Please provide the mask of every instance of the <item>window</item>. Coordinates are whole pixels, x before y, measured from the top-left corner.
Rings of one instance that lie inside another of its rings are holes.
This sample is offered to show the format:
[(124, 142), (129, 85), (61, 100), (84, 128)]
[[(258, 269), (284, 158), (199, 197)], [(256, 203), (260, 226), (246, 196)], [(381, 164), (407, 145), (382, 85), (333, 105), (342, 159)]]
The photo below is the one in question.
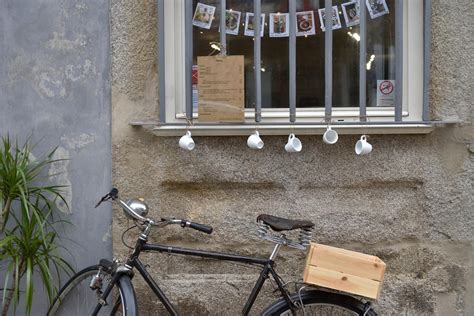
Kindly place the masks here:
[[(424, 105), (424, 86), (427, 80), (427, 73), (424, 67), (424, 11), (424, 0), (361, 0), (360, 9), (365, 11), (366, 45), (366, 57), (363, 67), (365, 71), (365, 104), (363, 113), (359, 106), (360, 87), (359, 82), (361, 33), (357, 13), (358, 2), (351, 0), (332, 0), (335, 9), (332, 34), (332, 48), (327, 59), (326, 32), (322, 27), (327, 0), (297, 0), (294, 8), (296, 25), (296, 73), (295, 128), (299, 124), (307, 124), (303, 128), (309, 128), (312, 124), (323, 127), (325, 119), (335, 124), (349, 124), (352, 129), (362, 126), (366, 128), (378, 122), (392, 122), (394, 126), (409, 122), (419, 126), (429, 126)], [(189, 117), (189, 105), (191, 98), (196, 103), (197, 93), (192, 97), (191, 87), (185, 83), (190, 76), (189, 67), (196, 64), (197, 56), (207, 56), (213, 53), (213, 44), (220, 42), (221, 0), (160, 0), (163, 10), (158, 14), (163, 18), (161, 30), (165, 34), (162, 39), (162, 59), (159, 66), (165, 69), (161, 74), (162, 88), (165, 92), (160, 101), (161, 124), (156, 128), (165, 132), (174, 129), (183, 129)], [(265, 15), (261, 40), (261, 113), (260, 128), (265, 130), (265, 124), (270, 124), (274, 134), (289, 128), (290, 84), (289, 42), (290, 38), (286, 29), (270, 30), (271, 21), (282, 20), (288, 24), (289, 0), (261, 0), (261, 13)], [(192, 111), (196, 127), (214, 134), (240, 134), (237, 130), (255, 129), (255, 118), (254, 37), (245, 35), (247, 16), (254, 13), (254, 0), (226, 0), (225, 7), (234, 13), (232, 34), (226, 34), (226, 49), (228, 55), (243, 55), (245, 59), (245, 93), (246, 123), (241, 126), (200, 126), (196, 111)], [(199, 3), (215, 8), (214, 19), (204, 26), (193, 26), (191, 31), (192, 21), (186, 20), (186, 4), (193, 15)], [(400, 105), (397, 109), (392, 99), (381, 96), (381, 89), (390, 92), (397, 86), (397, 81), (402, 81)], [(187, 32), (192, 32), (192, 61), (186, 59), (186, 44)], [(402, 50), (397, 54), (397, 32), (401, 33), (400, 40)], [(332, 69), (332, 80), (326, 78), (328, 62)], [(329, 81), (332, 85), (332, 97), (327, 98), (327, 87)], [(395, 81), (398, 67), (403, 79)], [(328, 115), (328, 102), (331, 106)]]

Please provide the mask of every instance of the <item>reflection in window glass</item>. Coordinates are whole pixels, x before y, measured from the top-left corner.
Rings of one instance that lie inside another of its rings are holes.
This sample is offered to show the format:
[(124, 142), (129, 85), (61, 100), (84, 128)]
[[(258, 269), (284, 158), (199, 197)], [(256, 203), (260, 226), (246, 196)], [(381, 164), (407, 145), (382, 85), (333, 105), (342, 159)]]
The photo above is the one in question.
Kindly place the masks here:
[[(311, 108), (324, 107), (325, 83), (325, 64), (324, 33), (322, 29), (318, 10), (324, 7), (324, 0), (297, 0), (297, 6), (297, 108)], [(289, 103), (288, 24), (287, 26), (288, 0), (262, 0), (262, 12), (265, 16), (264, 33), (261, 44), (262, 108), (287, 108)], [(359, 28), (357, 14), (358, 7), (357, 3), (347, 4), (351, 0), (335, 0), (332, 4), (336, 6), (339, 19), (335, 18), (334, 27), (342, 27), (333, 31), (333, 107), (358, 107), (359, 99)], [(367, 107), (377, 107), (377, 80), (393, 80), (395, 72), (394, 58), (395, 30), (395, 0), (368, 0), (372, 4), (370, 12), (363, 0), (361, 8), (367, 11)], [(227, 9), (231, 10), (227, 16), (227, 54), (245, 56), (245, 102), (247, 108), (254, 108), (255, 102), (253, 52), (253, 15), (247, 15), (253, 12), (253, 0), (227, 0)], [(216, 7), (209, 30), (206, 23), (210, 11), (205, 6), (201, 7), (200, 17), (203, 23), (199, 26), (194, 25), (194, 64), (197, 64), (197, 56), (206, 56), (216, 53), (211, 44), (219, 42), (220, 0), (193, 0), (194, 11), (199, 3)], [(345, 17), (342, 3), (347, 11)]]

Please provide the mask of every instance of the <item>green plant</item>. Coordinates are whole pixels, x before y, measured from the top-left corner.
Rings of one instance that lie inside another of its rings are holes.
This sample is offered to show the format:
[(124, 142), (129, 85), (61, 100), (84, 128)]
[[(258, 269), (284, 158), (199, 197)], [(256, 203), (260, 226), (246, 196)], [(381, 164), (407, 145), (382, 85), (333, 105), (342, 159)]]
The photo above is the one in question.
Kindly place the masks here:
[(55, 228), (58, 224), (66, 222), (55, 215), (56, 207), (56, 201), (61, 200), (67, 205), (65, 200), (61, 193), (62, 186), (45, 184), (49, 182), (46, 173), (48, 167), (59, 160), (53, 158), (55, 148), (44, 159), (33, 159), (30, 150), (29, 140), (23, 146), (19, 146), (17, 141), (13, 144), (8, 135), (3, 137), (0, 146), (0, 206), (1, 210), (0, 225), (0, 261), (6, 270), (2, 299), (2, 315), (6, 315), (12, 302), (16, 312), (20, 296), (20, 287), (24, 286), (26, 314), (30, 314), (32, 305), (34, 284), (33, 274), (38, 272), (49, 299), (52, 300), (57, 289), (52, 279), (53, 273), (59, 278), (61, 271), (71, 272), (72, 268), (59, 254), (58, 234)]

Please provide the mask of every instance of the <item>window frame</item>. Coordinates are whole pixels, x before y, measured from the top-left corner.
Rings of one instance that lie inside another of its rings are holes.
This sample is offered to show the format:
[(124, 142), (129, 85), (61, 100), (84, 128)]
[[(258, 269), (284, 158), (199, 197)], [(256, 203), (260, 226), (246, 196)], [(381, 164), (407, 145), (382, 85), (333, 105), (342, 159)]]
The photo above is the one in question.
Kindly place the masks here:
[[(394, 122), (395, 112), (395, 107), (367, 107), (367, 122), (360, 122), (359, 107), (337, 108), (332, 108), (331, 121), (343, 125), (345, 121), (352, 124), (345, 129), (347, 133), (357, 133), (360, 128), (373, 129), (383, 133), (395, 133), (398, 128), (402, 134), (402, 129), (407, 126), (410, 132), (423, 133), (431, 131), (432, 126), (423, 116), (424, 93), (425, 65), (425, 30), (424, 15), (425, 5), (423, 0), (403, 0), (403, 82), (402, 113), (403, 122)], [(162, 0), (165, 36), (162, 40), (165, 69), (164, 74), (160, 74), (164, 83), (165, 97), (159, 100), (165, 103), (164, 119), (160, 119), (161, 123), (155, 127), (156, 134), (169, 134), (171, 130), (182, 130), (189, 123), (186, 119), (186, 86), (185, 29), (185, 0)], [(301, 126), (300, 129), (307, 129), (302, 133), (309, 134), (320, 134), (318, 128), (310, 128), (310, 126), (324, 128), (325, 108), (296, 108), (296, 114), (297, 120), (295, 124), (289, 124), (289, 108), (262, 109), (262, 123), (255, 123), (255, 109), (245, 109), (245, 123), (239, 125), (233, 124), (196, 124), (193, 129), (204, 131), (206, 135), (216, 135), (240, 134), (245, 130), (254, 129), (257, 124), (264, 134), (266, 128), (270, 134), (285, 134), (289, 128)], [(193, 113), (193, 119), (197, 118), (197, 113)]]

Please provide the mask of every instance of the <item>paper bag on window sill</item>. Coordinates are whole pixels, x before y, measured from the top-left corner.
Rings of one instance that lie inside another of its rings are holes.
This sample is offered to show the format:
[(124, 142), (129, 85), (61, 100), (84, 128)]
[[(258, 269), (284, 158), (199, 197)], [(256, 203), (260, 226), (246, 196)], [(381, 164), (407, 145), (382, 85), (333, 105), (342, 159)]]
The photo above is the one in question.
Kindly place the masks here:
[(199, 122), (227, 123), (238, 122), (244, 122), (245, 118), (244, 95), (244, 56), (204, 56), (198, 58), (198, 108)]

